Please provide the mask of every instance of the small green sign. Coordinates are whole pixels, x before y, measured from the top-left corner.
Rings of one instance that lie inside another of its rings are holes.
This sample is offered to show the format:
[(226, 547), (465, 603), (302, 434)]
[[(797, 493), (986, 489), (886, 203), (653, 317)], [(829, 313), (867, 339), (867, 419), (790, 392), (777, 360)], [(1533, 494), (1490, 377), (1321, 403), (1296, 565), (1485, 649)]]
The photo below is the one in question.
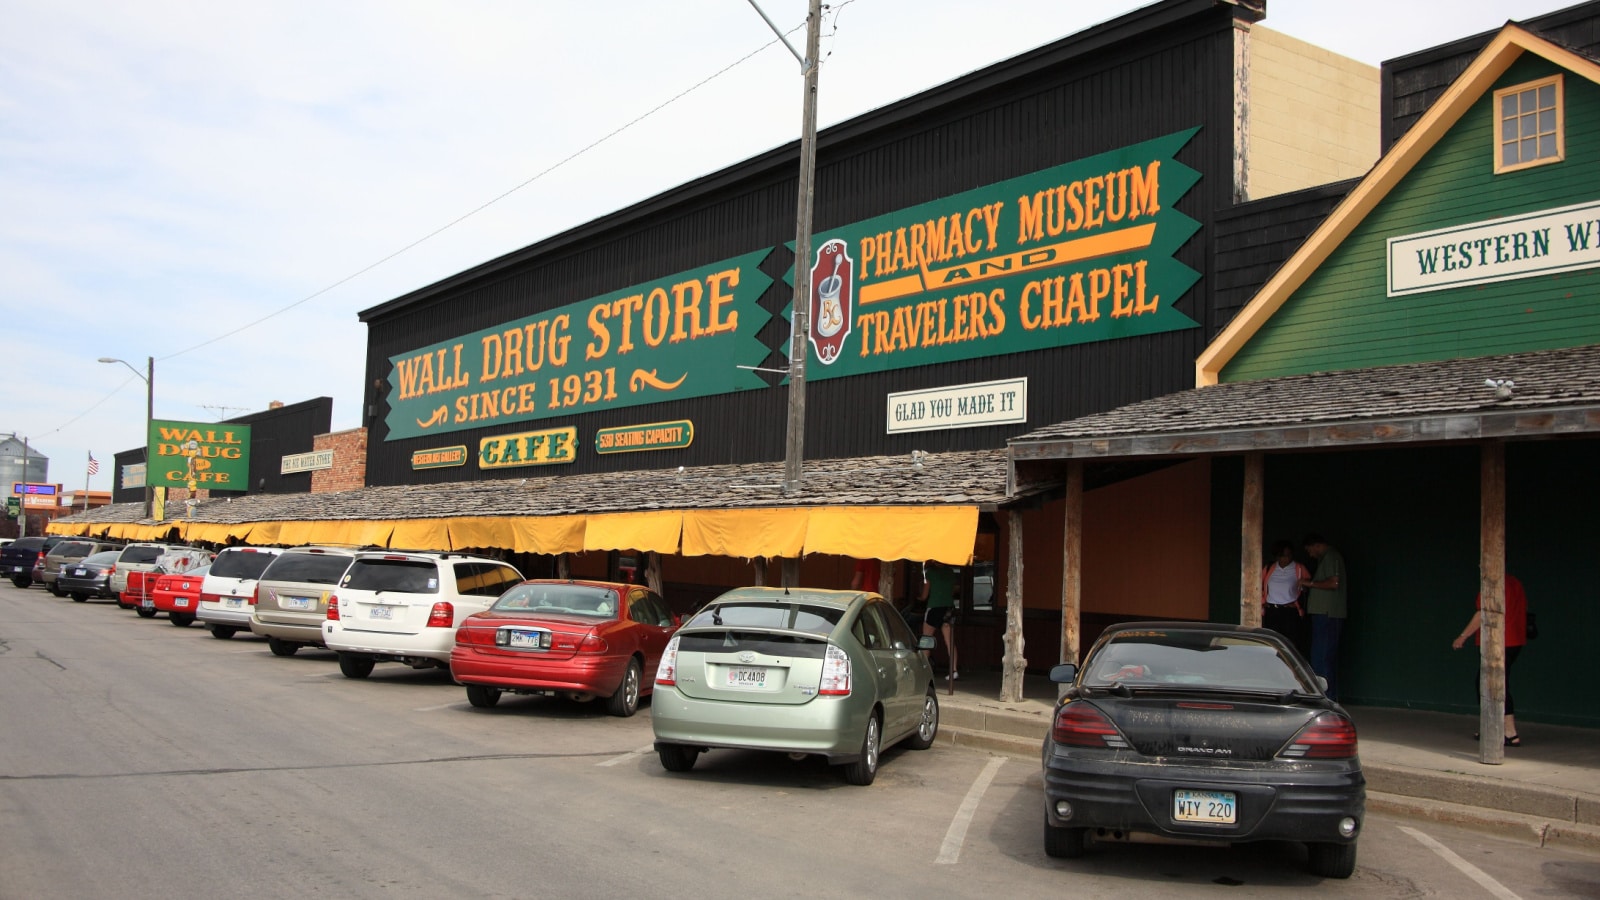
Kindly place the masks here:
[(6, 514), (8, 519), (15, 519), (19, 517), (21, 512), (21, 507), (20, 498), (16, 497), (8, 497), (6, 501)]
[(412, 469), (417, 470), (460, 466), (464, 465), (468, 457), (468, 452), (465, 444), (456, 446), (414, 451), (412, 455)]
[(482, 439), (478, 456), (480, 469), (493, 469), (526, 466), (572, 463), (576, 461), (576, 427), (569, 426), (563, 428), (499, 435)]
[(201, 423), (153, 420), (148, 435), (151, 462), (147, 469), (147, 483), (159, 487), (195, 487), (242, 491), (249, 489), (250, 426), (227, 423)]
[(684, 448), (692, 443), (694, 435), (693, 422), (688, 420), (674, 421), (601, 429), (595, 433), (595, 452), (601, 454)]

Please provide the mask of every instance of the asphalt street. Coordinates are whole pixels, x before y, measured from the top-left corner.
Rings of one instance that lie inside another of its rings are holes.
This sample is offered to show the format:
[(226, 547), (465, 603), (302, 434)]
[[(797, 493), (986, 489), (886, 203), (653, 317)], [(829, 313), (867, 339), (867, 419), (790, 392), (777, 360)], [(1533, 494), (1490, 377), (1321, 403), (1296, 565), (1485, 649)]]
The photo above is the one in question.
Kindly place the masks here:
[(0, 585), (0, 898), (283, 897), (916, 897), (1040, 896), (1193, 898), (1200, 890), (1255, 897), (1310, 890), (1336, 897), (1600, 897), (1600, 859), (1435, 824), (1373, 815), (1367, 823), (1355, 877), (1331, 882), (1305, 874), (1303, 848), (1283, 844), (1212, 847), (1125, 843), (1099, 844), (1085, 861), (1053, 861), (1042, 852), (1040, 780), (1036, 763), (942, 745), (928, 751), (889, 750), (874, 786), (855, 788), (816, 760), (727, 751), (705, 754), (690, 774), (666, 774), (652, 752), (648, 704), (631, 720), (608, 717), (601, 705), (508, 696), (495, 709), (475, 709), (444, 672), (383, 664), (364, 682), (340, 676), (332, 653), (312, 650), (280, 659), (249, 634), (226, 640), (98, 603), (77, 603), (4, 583)]

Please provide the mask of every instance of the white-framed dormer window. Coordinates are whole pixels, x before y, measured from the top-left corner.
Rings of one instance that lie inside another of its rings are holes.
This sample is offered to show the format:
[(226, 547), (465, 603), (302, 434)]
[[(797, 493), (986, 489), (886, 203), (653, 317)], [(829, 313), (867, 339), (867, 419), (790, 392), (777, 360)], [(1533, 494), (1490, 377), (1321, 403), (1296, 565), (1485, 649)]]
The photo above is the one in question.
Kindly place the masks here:
[(1499, 90), (1493, 94), (1496, 113), (1495, 172), (1501, 173), (1559, 161), (1564, 158), (1563, 122), (1563, 83), (1561, 74)]

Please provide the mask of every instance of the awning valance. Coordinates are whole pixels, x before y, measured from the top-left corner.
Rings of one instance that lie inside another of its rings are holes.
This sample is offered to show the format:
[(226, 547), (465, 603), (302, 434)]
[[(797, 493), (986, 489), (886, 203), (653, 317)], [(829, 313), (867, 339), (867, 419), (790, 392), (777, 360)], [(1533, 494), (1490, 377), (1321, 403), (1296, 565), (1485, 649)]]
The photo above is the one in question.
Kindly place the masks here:
[(687, 556), (714, 555), (741, 558), (768, 557), (798, 557), (803, 551), (810, 510), (803, 507), (760, 509), (692, 510), (684, 512), (682, 518), (682, 555)]
[(976, 538), (978, 511), (977, 506), (914, 506), (910, 507), (824, 507), (811, 509), (805, 543), (805, 552), (841, 555), (862, 559), (882, 559), (935, 560), (958, 566), (970, 563)]
[(682, 511), (649, 511), (592, 515), (587, 517), (583, 550), (628, 550), (649, 551), (677, 555), (681, 535), (683, 515)]

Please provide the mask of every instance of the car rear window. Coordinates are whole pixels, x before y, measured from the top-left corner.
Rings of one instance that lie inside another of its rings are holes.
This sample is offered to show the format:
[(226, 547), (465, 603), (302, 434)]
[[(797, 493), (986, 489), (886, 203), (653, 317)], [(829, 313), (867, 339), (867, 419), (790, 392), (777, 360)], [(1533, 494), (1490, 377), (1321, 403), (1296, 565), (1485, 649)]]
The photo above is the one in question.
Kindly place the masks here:
[(41, 537), (37, 537), (31, 538), (26, 537), (15, 540), (4, 549), (21, 550), (30, 550), (37, 551), (43, 547), (45, 539)]
[(843, 608), (795, 603), (753, 603), (732, 602), (708, 606), (692, 618), (687, 627), (703, 626), (741, 628), (764, 628), (806, 632), (820, 636), (826, 636), (832, 633), (844, 614)]
[(258, 579), (270, 563), (277, 558), (277, 554), (236, 549), (222, 551), (214, 560), (209, 574), (214, 576), (243, 579)]
[(573, 613), (600, 618), (614, 618), (621, 604), (617, 591), (590, 586), (559, 584), (519, 584), (510, 588), (491, 608), (497, 611), (546, 612)]
[(131, 564), (146, 564), (155, 562), (168, 548), (161, 546), (130, 546), (123, 549), (119, 558), (120, 562)]
[(437, 564), (430, 560), (368, 558), (355, 560), (346, 572), (341, 586), (351, 589), (378, 591), (392, 591), (416, 594), (438, 594), (439, 585)]
[(352, 556), (330, 553), (289, 552), (276, 556), (261, 576), (262, 580), (284, 581), (317, 584), (336, 585), (351, 563)]
[(819, 659), (824, 657), (828, 643), (824, 636), (811, 637), (793, 634), (731, 629), (724, 631), (707, 631), (691, 633), (679, 632), (679, 651), (720, 654), (735, 654), (747, 651), (769, 656), (783, 656)]
[(1084, 687), (1106, 687), (1117, 684), (1133, 688), (1167, 685), (1199, 686), (1222, 689), (1315, 692), (1281, 649), (1271, 642), (1247, 635), (1155, 630), (1131, 632), (1114, 636), (1085, 662)]
[(82, 565), (111, 565), (118, 561), (120, 551), (113, 550), (100, 552), (91, 555), (82, 560)]
[(92, 548), (92, 544), (85, 542), (65, 542), (58, 545), (51, 550), (51, 554), (59, 556), (86, 556)]

